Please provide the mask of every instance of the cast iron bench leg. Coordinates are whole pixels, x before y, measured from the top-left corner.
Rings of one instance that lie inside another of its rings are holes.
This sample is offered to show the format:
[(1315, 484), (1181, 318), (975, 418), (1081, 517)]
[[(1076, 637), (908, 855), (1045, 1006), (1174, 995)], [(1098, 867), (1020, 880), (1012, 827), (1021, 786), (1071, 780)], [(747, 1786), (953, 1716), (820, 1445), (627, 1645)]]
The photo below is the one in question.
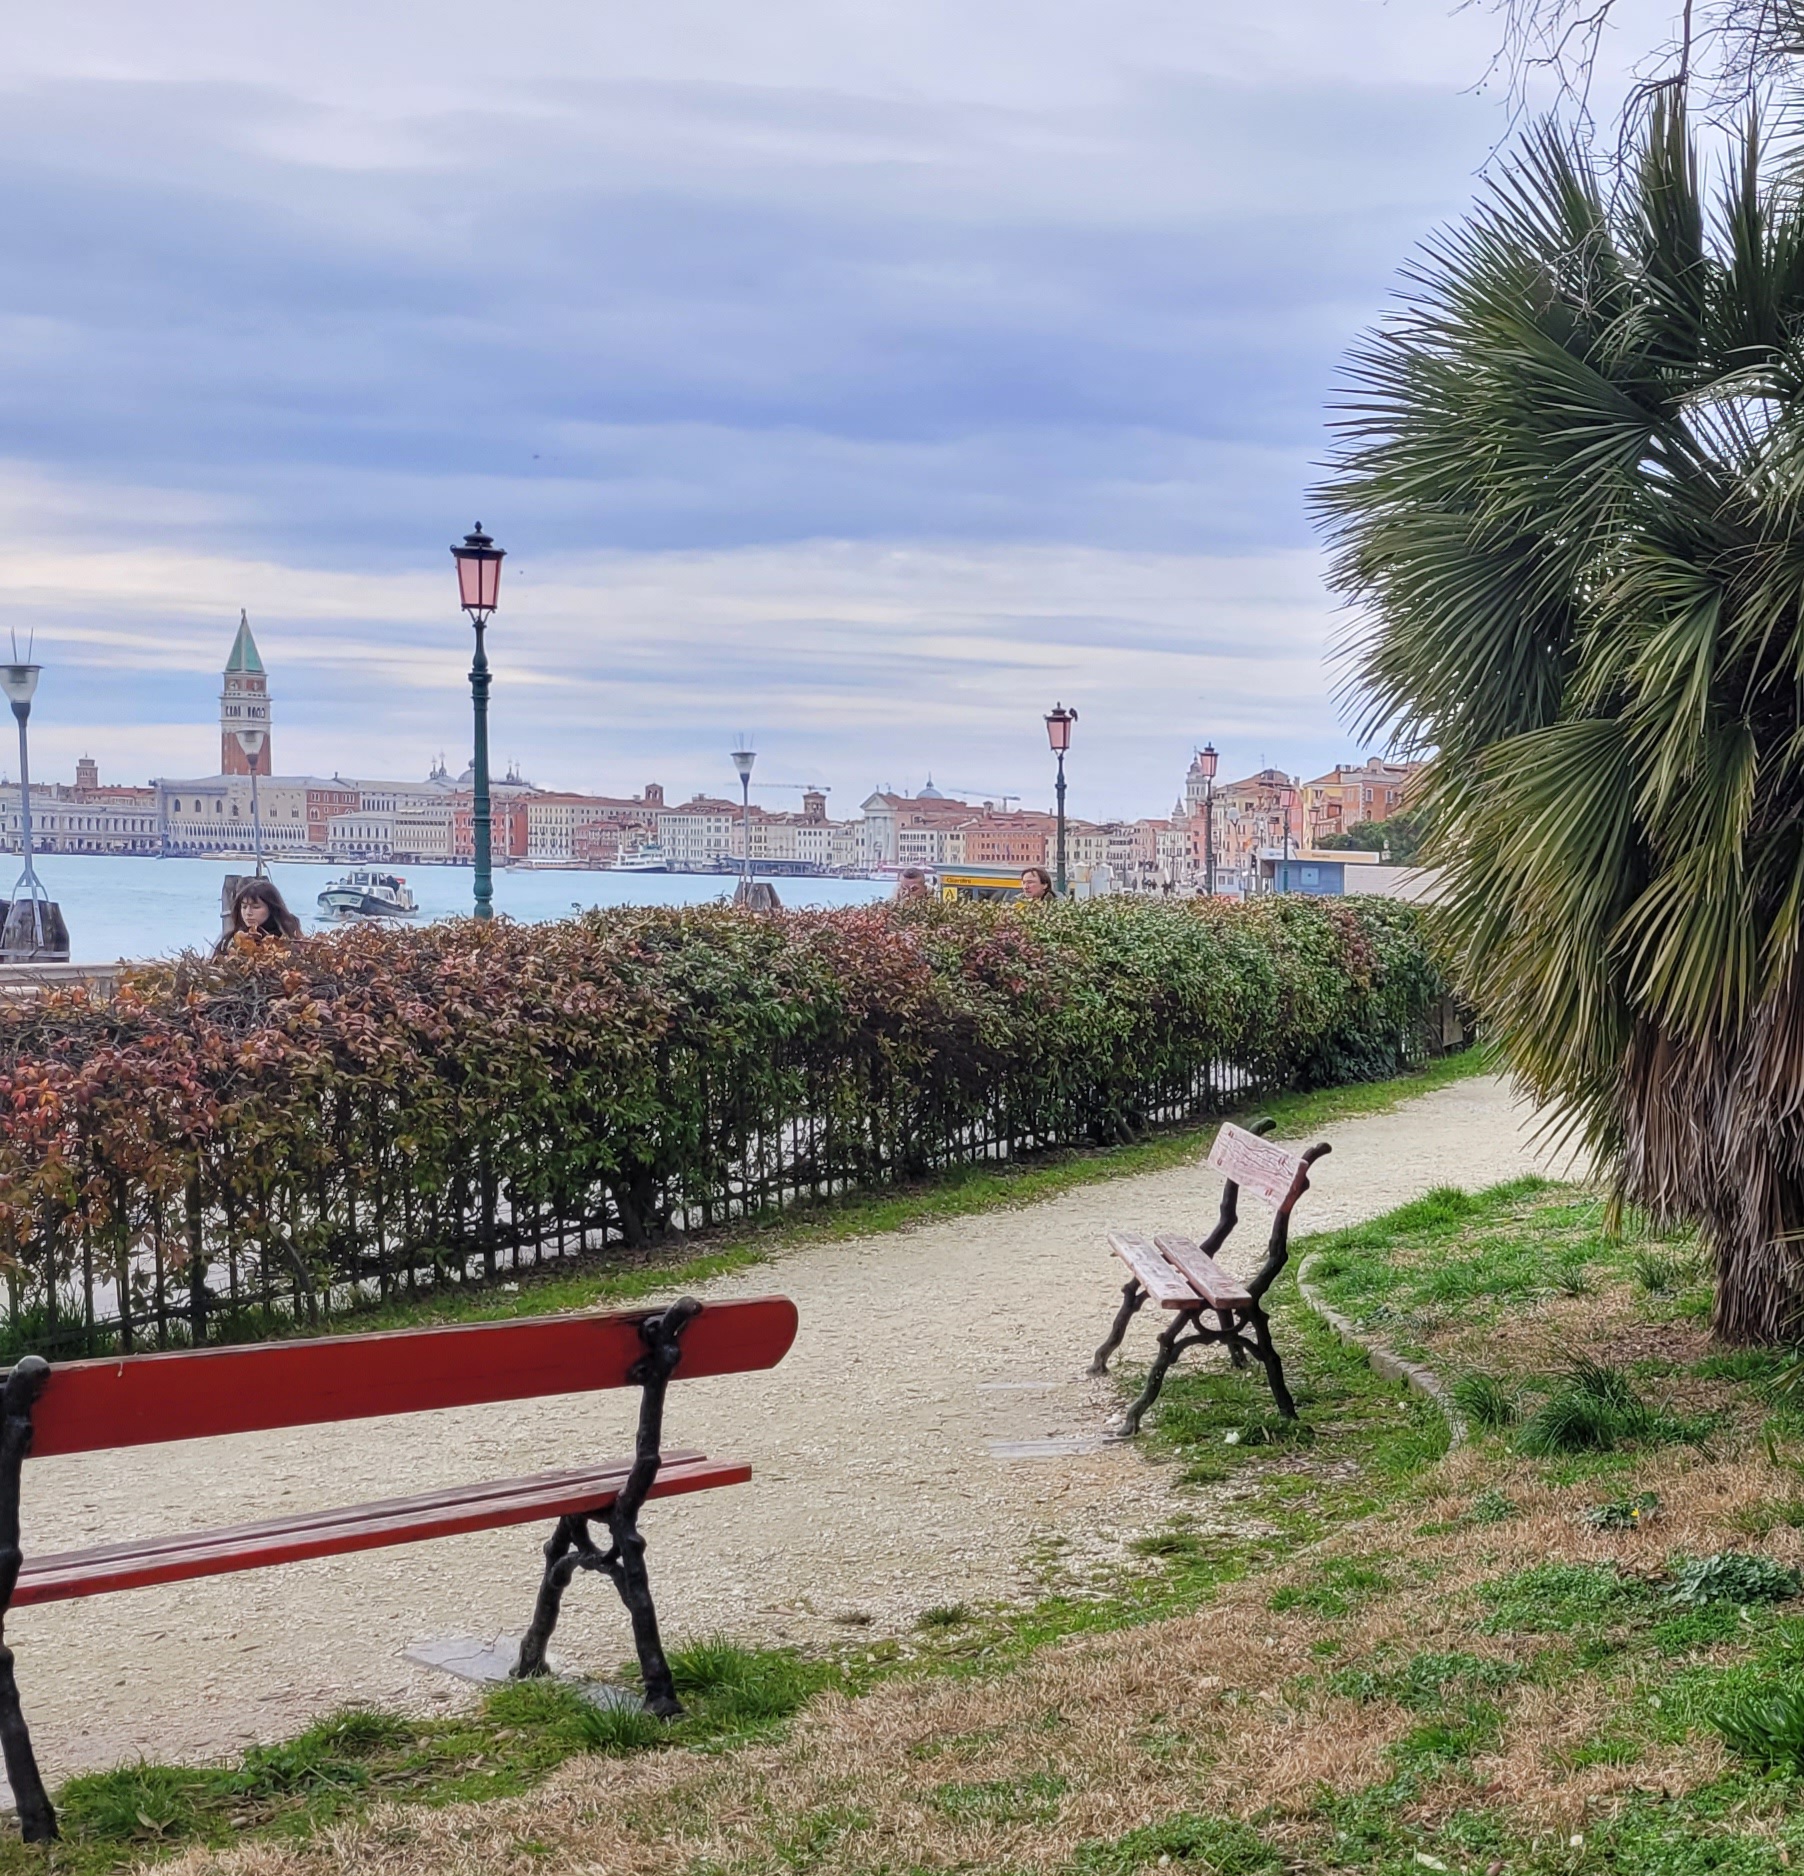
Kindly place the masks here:
[(1195, 1324), (1203, 1311), (1200, 1305), (1196, 1310), (1182, 1309), (1174, 1311), (1172, 1323), (1158, 1338), (1158, 1352), (1141, 1394), (1124, 1416), (1120, 1433), (1123, 1438), (1136, 1436), (1142, 1415), (1158, 1400), (1166, 1374), (1180, 1353), (1178, 1341), (1184, 1329)]
[(1147, 1293), (1135, 1278), (1131, 1278), (1123, 1287), (1123, 1300), (1107, 1338), (1098, 1349), (1088, 1372), (1094, 1377), (1106, 1374), (1108, 1361), (1120, 1345), (1133, 1316), (1146, 1301)]
[[(702, 1305), (687, 1297), (639, 1325), (646, 1352), (629, 1372), (629, 1381), (643, 1388), (634, 1464), (612, 1507), (561, 1519), (545, 1547), (546, 1565), (530, 1626), (522, 1640), (515, 1676), (525, 1678), (546, 1674), (545, 1654), (560, 1613), (563, 1594), (577, 1569), (597, 1570), (610, 1577), (631, 1619), (648, 1709), (664, 1719), (680, 1716), (683, 1711), (662, 1646), (636, 1517), (659, 1471), (663, 1408), (667, 1385), (680, 1360), (680, 1337)], [(590, 1516), (606, 1519), (611, 1545), (604, 1554), (594, 1543), (587, 1529)]]
[[(47, 1380), (50, 1367), (38, 1356), (26, 1355), (10, 1371), (0, 1403), (0, 1595), (0, 1628), (9, 1607), (23, 1561), (20, 1539), (20, 1496), (22, 1465), (32, 1441), (32, 1409)], [(59, 1835), (55, 1812), (48, 1798), (34, 1754), (14, 1674), (14, 1655), (0, 1638), (0, 1747), (19, 1816), (22, 1839), (27, 1842), (53, 1842)]]
[(1270, 1332), (1269, 1320), (1262, 1307), (1256, 1305), (1249, 1316), (1255, 1339), (1254, 1355), (1262, 1365), (1275, 1403), (1282, 1417), (1293, 1420), (1298, 1417), (1296, 1408), (1283, 1376), (1282, 1366)]

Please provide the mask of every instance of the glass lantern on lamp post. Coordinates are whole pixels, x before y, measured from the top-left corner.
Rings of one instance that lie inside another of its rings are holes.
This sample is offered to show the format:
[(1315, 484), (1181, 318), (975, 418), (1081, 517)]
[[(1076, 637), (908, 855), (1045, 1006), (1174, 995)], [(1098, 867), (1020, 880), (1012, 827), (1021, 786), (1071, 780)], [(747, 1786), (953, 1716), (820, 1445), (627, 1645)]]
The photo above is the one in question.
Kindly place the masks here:
[(1213, 783), (1218, 769), (1218, 753), (1212, 744), (1206, 744), (1198, 754), (1198, 761), (1205, 787), (1204, 801), (1205, 822), (1204, 888), (1206, 897), (1213, 898), (1215, 891), (1215, 845), (1213, 831)]
[(1072, 726), (1078, 718), (1075, 709), (1068, 710), (1060, 703), (1056, 703), (1053, 709), (1045, 718), (1050, 746), (1057, 759), (1056, 798), (1056, 816), (1057, 822), (1054, 891), (1062, 899), (1067, 890), (1066, 845), (1066, 802), (1065, 755), (1070, 745)]
[(59, 909), (51, 900), (35, 873), (31, 814), (27, 722), (42, 667), (17, 660), (16, 643), (13, 662), (0, 665), (0, 684), (18, 724), (20, 768), (20, 824), (23, 870), (14, 888), (0, 936), (0, 959), (10, 962), (61, 961), (68, 959), (68, 935)]
[(751, 830), (749, 814), (749, 787), (755, 761), (755, 751), (750, 747), (751, 737), (741, 735), (741, 746), (732, 752), (732, 759), (742, 786), (742, 862), (739, 895), (742, 902), (749, 899), (752, 873), (751, 868)]
[(461, 606), (468, 614), (475, 632), (475, 650), (470, 675), (473, 702), (472, 815), (474, 881), (474, 916), (482, 920), (491, 919), (493, 898), (491, 820), (488, 751), (488, 704), (491, 676), (484, 645), (484, 629), (497, 606), (501, 564), (506, 552), (496, 547), (479, 522), (460, 544), (450, 548), (457, 566)]

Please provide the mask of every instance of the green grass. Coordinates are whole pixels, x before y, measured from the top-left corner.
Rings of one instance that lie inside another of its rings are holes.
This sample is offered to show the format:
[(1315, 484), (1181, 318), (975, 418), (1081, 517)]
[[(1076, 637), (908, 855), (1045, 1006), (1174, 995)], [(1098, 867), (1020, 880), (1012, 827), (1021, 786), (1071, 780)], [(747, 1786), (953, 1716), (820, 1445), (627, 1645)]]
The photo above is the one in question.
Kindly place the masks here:
[[(234, 1767), (186, 1768), (140, 1763), (69, 1780), (55, 1796), (64, 1833), (53, 1866), (77, 1876), (117, 1869), (134, 1858), (191, 1843), (222, 1845), (254, 1832), (283, 1837), (312, 1834), (378, 1797), (430, 1804), (510, 1796), (526, 1791), (564, 1760), (586, 1753), (623, 1754), (671, 1744), (718, 1752), (771, 1735), (825, 1685), (844, 1686), (851, 1677), (841, 1664), (784, 1651), (745, 1649), (716, 1636), (671, 1648), (668, 1659), (688, 1713), (668, 1726), (640, 1709), (597, 1706), (570, 1684), (551, 1680), (507, 1683), (491, 1691), (473, 1712), (444, 1720), (420, 1720), (366, 1711), (341, 1712), (280, 1745), (252, 1749)], [(0, 1841), (0, 1871), (41, 1869), (40, 1855), (13, 1841)]]

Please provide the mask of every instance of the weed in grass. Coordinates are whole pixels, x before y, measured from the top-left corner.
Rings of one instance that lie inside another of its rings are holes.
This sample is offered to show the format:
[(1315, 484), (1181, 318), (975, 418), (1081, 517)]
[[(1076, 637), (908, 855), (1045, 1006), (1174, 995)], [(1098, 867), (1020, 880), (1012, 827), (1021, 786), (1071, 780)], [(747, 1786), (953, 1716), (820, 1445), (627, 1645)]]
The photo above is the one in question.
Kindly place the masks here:
[(1587, 1260), (1582, 1257), (1568, 1257), (1557, 1262), (1551, 1269), (1550, 1278), (1554, 1288), (1561, 1294), (1570, 1298), (1583, 1298), (1594, 1294), (1596, 1285)]
[(1620, 1767), (1637, 1763), (1643, 1754), (1643, 1745), (1638, 1741), (1617, 1734), (1601, 1734), (1557, 1756), (1571, 1771), (1599, 1765)]
[(1804, 1680), (1794, 1679), (1768, 1684), (1727, 1699), (1712, 1716), (1713, 1724), (1733, 1751), (1756, 1762), (1804, 1772)]
[(201, 1828), (203, 1799), (213, 1795), (206, 1773), (141, 1763), (69, 1780), (57, 1795), (64, 1833), (107, 1844), (138, 1844), (177, 1840), (194, 1834)]
[(998, 1824), (1047, 1824), (1054, 1820), (1070, 1781), (1059, 1775), (1040, 1771), (1021, 1779), (946, 1783), (935, 1788), (930, 1801), (945, 1815), (959, 1822)]
[(1194, 1532), (1183, 1530), (1168, 1530), (1142, 1536), (1131, 1541), (1129, 1548), (1134, 1554), (1149, 1557), (1191, 1560), (1199, 1558), (1203, 1553), (1203, 1544)]
[(960, 1603), (936, 1605), (922, 1611), (917, 1620), (917, 1627), (927, 1631), (956, 1629), (967, 1625), (976, 1619), (974, 1613), (968, 1604)]
[(1624, 1576), (1612, 1565), (1546, 1563), (1479, 1585), (1479, 1600), (1489, 1605), (1492, 1613), (1480, 1623), (1481, 1632), (1572, 1632), (1605, 1624), (1653, 1608), (1655, 1591), (1639, 1579)]
[(1675, 1602), (1694, 1605), (1722, 1602), (1739, 1605), (1788, 1600), (1804, 1592), (1804, 1579), (1797, 1570), (1765, 1557), (1735, 1552), (1723, 1552), (1684, 1561), (1676, 1567), (1670, 1593)]
[(802, 1872), (835, 1867), (835, 1854), (848, 1836), (871, 1829), (874, 1820), (869, 1812), (850, 1806), (824, 1806), (804, 1813), (795, 1823), (783, 1832), (778, 1844), (778, 1852), (783, 1869)]
[(1749, 1640), (1751, 1630), (1747, 1605), (1718, 1602), (1688, 1609), (1684, 1614), (1656, 1623), (1648, 1634), (1653, 1646), (1665, 1656), (1684, 1656), (1701, 1649)]
[(1211, 1876), (1281, 1876), (1291, 1865), (1250, 1826), (1237, 1820), (1184, 1812), (1109, 1842), (1084, 1845), (1070, 1866), (1073, 1876), (1142, 1876), (1142, 1872), (1177, 1865)]
[(1643, 1246), (1633, 1252), (1630, 1259), (1631, 1275), (1640, 1288), (1650, 1296), (1668, 1296), (1695, 1280), (1700, 1273), (1696, 1253), (1681, 1253), (1662, 1246)]
[(1330, 1557), (1320, 1561), (1314, 1583), (1282, 1587), (1270, 1597), (1268, 1605), (1276, 1614), (1298, 1609), (1333, 1619), (1348, 1615), (1355, 1603), (1390, 1585), (1386, 1572), (1360, 1559)]
[(1510, 1521), (1518, 1514), (1518, 1507), (1507, 1495), (1494, 1487), (1488, 1487), (1476, 1495), (1464, 1515), (1466, 1521), (1480, 1526)]
[(1451, 1690), (1467, 1693), (1501, 1689), (1522, 1678), (1522, 1669), (1512, 1662), (1483, 1659), (1469, 1653), (1421, 1651), (1413, 1656), (1399, 1668), (1372, 1667), (1342, 1670), (1329, 1679), (1330, 1691), (1364, 1701), (1390, 1699), (1414, 1711), (1429, 1711), (1443, 1704)]
[(1469, 1421), (1482, 1429), (1493, 1430), (1513, 1425), (1521, 1416), (1516, 1394), (1495, 1378), (1479, 1371), (1471, 1371), (1460, 1376), (1454, 1381), (1451, 1391), (1454, 1404)]
[(1660, 1501), (1658, 1493), (1646, 1491), (1632, 1497), (1592, 1504), (1585, 1507), (1581, 1514), (1583, 1521), (1594, 1528), (1607, 1531), (1621, 1531), (1639, 1529), (1658, 1512)]
[(667, 1723), (638, 1705), (619, 1704), (599, 1705), (585, 1703), (586, 1711), (578, 1718), (577, 1727), (586, 1750), (608, 1755), (624, 1755), (641, 1751), (668, 1742), (669, 1730)]
[(1517, 1442), (1523, 1452), (1538, 1456), (1610, 1450), (1623, 1440), (1639, 1438), (1649, 1431), (1654, 1418), (1627, 1376), (1617, 1368), (1580, 1357), (1560, 1379), (1546, 1399), (1525, 1424)]
[(1475, 1753), (1494, 1749), (1502, 1734), (1502, 1712), (1493, 1702), (1475, 1701), (1427, 1720), (1389, 1748), (1388, 1755), (1400, 1773), (1415, 1777), (1432, 1776), (1448, 1767), (1469, 1760)]

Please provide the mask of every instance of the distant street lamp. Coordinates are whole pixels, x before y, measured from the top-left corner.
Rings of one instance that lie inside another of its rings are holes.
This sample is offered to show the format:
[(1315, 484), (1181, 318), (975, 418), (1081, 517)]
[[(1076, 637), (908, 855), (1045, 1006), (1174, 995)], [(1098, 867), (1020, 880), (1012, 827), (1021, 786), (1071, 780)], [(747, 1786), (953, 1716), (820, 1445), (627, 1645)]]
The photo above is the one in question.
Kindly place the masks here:
[(17, 661), (14, 643), (15, 662), (0, 665), (0, 684), (19, 726), (20, 817), (23, 870), (15, 885), (0, 937), (0, 956), (9, 961), (28, 961), (68, 957), (68, 939), (61, 917), (34, 871), (27, 724), (41, 666)]
[(1287, 784), (1279, 789), (1278, 796), (1282, 818), (1283, 886), (1280, 890), (1289, 891), (1288, 863), (1290, 858), (1290, 826), (1295, 797), (1295, 788)]
[(249, 765), (251, 784), (254, 834), (255, 876), (262, 877), (266, 871), (263, 854), (258, 783), (258, 761), (268, 733), (260, 728), (240, 728), (235, 733)]
[(450, 548), (457, 565), (461, 605), (469, 615), (475, 632), (475, 651), (470, 674), (474, 721), (472, 826), (474, 871), (474, 915), (481, 920), (491, 919), (493, 898), (488, 743), (488, 701), (491, 678), (484, 646), (484, 629), (497, 605), (501, 565), (506, 551), (497, 548), (478, 522), (461, 545)]
[(742, 747), (732, 752), (732, 759), (742, 784), (742, 859), (740, 896), (742, 900), (749, 897), (751, 874), (751, 831), (749, 813), (749, 784), (755, 761), (755, 751), (749, 747), (750, 736), (741, 736)]
[(1218, 767), (1218, 754), (1211, 743), (1205, 745), (1197, 757), (1205, 785), (1205, 895), (1211, 898), (1215, 895), (1215, 850), (1213, 834), (1213, 783)]
[(1045, 717), (1050, 746), (1057, 759), (1056, 801), (1057, 823), (1054, 891), (1057, 896), (1064, 897), (1067, 889), (1066, 848), (1066, 783), (1064, 769), (1065, 754), (1070, 745), (1072, 726), (1077, 719), (1077, 712), (1055, 702), (1054, 710)]

